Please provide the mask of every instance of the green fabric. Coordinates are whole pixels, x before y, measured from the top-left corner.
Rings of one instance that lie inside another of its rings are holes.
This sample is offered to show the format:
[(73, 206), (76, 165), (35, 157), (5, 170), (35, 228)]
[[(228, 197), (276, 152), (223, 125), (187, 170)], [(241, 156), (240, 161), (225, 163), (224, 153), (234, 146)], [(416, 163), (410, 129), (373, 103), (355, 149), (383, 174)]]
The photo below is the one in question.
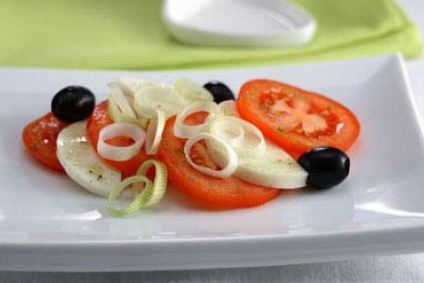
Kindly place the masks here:
[(422, 47), (418, 29), (405, 15), (394, 0), (297, 0), (317, 18), (319, 26), (315, 39), (310, 45), (300, 48), (235, 48), (199, 47), (186, 45), (173, 40), (167, 33), (160, 19), (161, 0), (44, 0), (40, 1), (28, 0), (0, 0), (0, 65), (15, 66), (30, 66), (76, 68), (138, 69), (163, 69), (272, 64), (362, 56), (400, 51), (408, 58), (416, 57), (421, 53)]

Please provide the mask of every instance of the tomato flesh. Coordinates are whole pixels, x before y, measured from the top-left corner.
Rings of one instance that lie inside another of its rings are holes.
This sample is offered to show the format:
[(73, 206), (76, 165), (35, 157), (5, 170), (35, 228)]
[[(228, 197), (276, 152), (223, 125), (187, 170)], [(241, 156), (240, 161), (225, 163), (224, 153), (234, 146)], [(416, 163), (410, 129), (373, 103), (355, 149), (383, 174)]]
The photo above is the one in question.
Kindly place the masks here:
[(304, 90), (296, 87), (272, 80), (259, 79), (246, 82), (240, 89), (239, 97), (236, 103), (238, 111), (241, 117), (257, 126), (263, 132), (265, 136), (291, 154), (295, 158), (312, 148), (320, 146), (333, 146), (345, 151), (350, 148), (359, 135), (360, 125), (354, 114), (344, 106), (337, 102), (322, 95)]
[[(188, 196), (202, 204), (216, 208), (239, 208), (256, 206), (272, 200), (280, 194), (281, 190), (274, 189), (251, 184), (240, 179), (233, 177), (222, 179), (212, 177), (204, 174), (193, 168), (187, 161), (183, 152), (185, 141), (174, 136), (173, 129), (175, 121), (175, 117), (171, 117), (167, 122), (163, 134), (161, 143), (158, 154), (159, 158), (165, 163), (168, 169), (169, 178), (178, 189)], [(202, 143), (198, 143), (193, 147), (191, 155), (196, 163), (200, 163), (207, 167), (218, 168), (208, 154), (206, 149)], [(199, 123), (204, 119), (203, 115), (193, 115), (189, 117), (192, 123)]]
[(65, 172), (58, 160), (56, 152), (57, 147), (56, 145), (57, 137), (62, 129), (67, 126), (67, 123), (62, 122), (55, 117), (52, 113), (48, 113), (27, 125), (22, 132), (22, 139), (29, 153), (39, 162), (49, 168), (56, 171)]
[[(91, 117), (90, 118), (87, 123), (87, 134), (89, 138), (90, 142), (95, 150), (97, 151), (97, 145), (101, 129), (108, 125), (114, 123), (108, 111), (108, 101), (103, 101), (96, 106)], [(103, 158), (99, 156), (103, 161), (112, 167), (122, 172), (124, 177), (131, 176), (135, 174), (138, 168), (148, 157), (143, 149), (138, 152), (139, 153), (130, 159), (125, 161), (116, 161)], [(109, 143), (116, 146), (127, 146), (133, 143), (131, 139), (122, 137), (118, 137), (107, 141)]]

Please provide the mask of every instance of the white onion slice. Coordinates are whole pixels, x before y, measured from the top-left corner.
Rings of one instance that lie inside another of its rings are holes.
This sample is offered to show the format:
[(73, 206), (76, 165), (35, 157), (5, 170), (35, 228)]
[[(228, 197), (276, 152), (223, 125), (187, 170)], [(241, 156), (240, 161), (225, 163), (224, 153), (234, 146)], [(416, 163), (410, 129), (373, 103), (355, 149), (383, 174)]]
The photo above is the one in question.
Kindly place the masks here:
[(108, 84), (108, 87), (110, 95), (109, 100), (116, 105), (123, 114), (127, 117), (131, 119), (135, 119), (137, 118), (135, 113), (128, 99), (124, 94), (117, 83), (113, 82)]
[[(195, 102), (191, 104), (186, 107), (177, 115), (174, 127), (173, 132), (176, 137), (183, 138), (191, 138), (200, 133), (207, 132), (209, 131), (209, 123), (212, 117), (218, 113), (219, 113), (219, 109), (216, 103), (209, 101), (198, 101), (200, 102)], [(198, 112), (207, 112), (209, 115), (203, 123), (195, 125), (188, 125), (184, 123), (185, 119), (191, 115)]]
[(128, 97), (134, 98), (136, 92), (141, 89), (145, 87), (154, 86), (161, 86), (162, 84), (152, 81), (145, 80), (126, 77), (122, 77), (124, 78), (119, 78), (116, 82), (125, 95)]
[[(226, 178), (232, 175), (235, 171), (237, 167), (238, 163), (238, 158), (236, 152), (232, 149), (230, 145), (222, 139), (208, 133), (200, 133), (186, 142), (184, 148), (184, 153), (187, 160), (192, 167), (201, 172), (208, 175), (218, 178)], [(192, 146), (202, 140), (213, 142), (222, 148), (224, 153), (227, 160), (226, 165), (220, 170), (215, 170), (199, 165), (195, 164), (191, 159), (190, 154)]]
[(230, 144), (234, 148), (238, 148), (244, 145), (245, 138), (245, 131), (243, 127), (238, 126), (234, 126), (234, 122), (223, 118), (219, 118), (210, 123), (210, 132), (214, 135), (222, 138)]
[(187, 105), (187, 101), (178, 95), (172, 86), (167, 85), (149, 86), (146, 85), (138, 90), (135, 95), (134, 100), (134, 106), (136, 111), (138, 115), (142, 117), (153, 118), (156, 114), (156, 110), (161, 110), (165, 112), (168, 118), (182, 110), (185, 105)]
[(240, 117), (236, 107), (235, 101), (233, 100), (227, 100), (222, 102), (218, 104), (218, 106), (221, 111), (222, 111), (224, 115), (229, 116)]
[[(214, 135), (223, 139), (229, 143), (234, 147), (236, 151), (242, 154), (252, 154), (259, 155), (264, 153), (266, 149), (266, 142), (264, 137), (261, 131), (257, 127), (250, 123), (242, 119), (230, 116), (224, 116), (226, 117), (221, 117), (212, 121), (210, 125), (210, 132)], [(241, 136), (240, 132), (244, 132)]]
[(197, 83), (189, 79), (183, 78), (177, 80), (174, 85), (175, 89), (177, 92), (179, 94), (189, 101), (213, 101), (213, 96), (208, 90)]
[[(97, 146), (98, 154), (105, 158), (116, 161), (124, 161), (129, 159), (136, 155), (140, 150), (145, 138), (145, 132), (137, 126), (131, 124), (125, 123), (114, 123), (105, 127), (100, 131), (99, 138)], [(131, 145), (122, 147), (118, 146), (114, 146), (106, 143), (105, 141), (119, 136), (123, 136), (131, 138), (135, 142)]]
[(109, 100), (108, 105), (108, 111), (110, 115), (114, 122), (118, 123), (119, 122), (124, 123), (128, 123), (136, 125), (143, 129), (147, 129), (148, 119), (144, 117), (142, 117), (137, 119), (131, 118), (125, 115), (118, 107), (114, 102), (113, 100)]
[(162, 137), (162, 135), (166, 121), (166, 115), (163, 111), (159, 110), (156, 113), (155, 117), (152, 118), (149, 123), (146, 134), (146, 145), (145, 143), (146, 149), (146, 153), (149, 155), (153, 155), (157, 153)]

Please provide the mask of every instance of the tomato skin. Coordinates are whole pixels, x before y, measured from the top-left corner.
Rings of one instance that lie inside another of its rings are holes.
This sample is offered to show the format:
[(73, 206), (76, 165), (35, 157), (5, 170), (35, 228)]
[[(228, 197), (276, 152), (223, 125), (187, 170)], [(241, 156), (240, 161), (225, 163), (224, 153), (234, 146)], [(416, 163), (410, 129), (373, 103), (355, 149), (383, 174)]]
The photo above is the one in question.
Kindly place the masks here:
[(28, 124), (24, 129), (22, 133), (22, 139), (29, 153), (39, 162), (45, 166), (55, 171), (64, 172), (63, 168), (59, 162), (56, 153), (57, 148), (56, 143), (59, 132), (68, 124), (59, 120), (50, 112)]
[[(351, 147), (358, 137), (360, 132), (360, 123), (353, 113), (347, 108), (341, 104), (331, 99), (319, 94), (301, 89), (281, 82), (264, 79), (257, 79), (249, 81), (242, 85), (236, 104), (238, 112), (242, 118), (254, 124), (263, 132), (264, 136), (268, 138), (296, 158), (305, 152), (315, 147), (322, 146), (332, 146), (345, 151)], [(340, 130), (319, 136), (309, 136), (282, 128), (260, 107), (262, 96), (266, 93), (271, 93), (275, 92), (284, 97), (292, 94), (307, 101), (315, 108), (320, 109), (328, 109), (331, 111), (332, 119), (337, 119), (337, 123), (343, 125)]]
[[(110, 124), (114, 123), (108, 111), (108, 101), (103, 101), (96, 106), (91, 117), (90, 118), (87, 123), (87, 135), (94, 150), (97, 152), (97, 145), (99, 136), (101, 129)], [(124, 178), (130, 176), (135, 175), (138, 168), (148, 158), (143, 148), (139, 153), (130, 159), (125, 161), (119, 161), (109, 160), (99, 156), (105, 163), (116, 169), (121, 171)], [(119, 137), (112, 140), (108, 141), (110, 144), (118, 146), (125, 146), (129, 144), (128, 139)]]
[[(167, 165), (169, 178), (178, 189), (186, 195), (204, 205), (214, 208), (240, 208), (257, 206), (276, 198), (283, 190), (274, 189), (251, 184), (240, 179), (232, 177), (221, 179), (208, 176), (196, 170), (187, 162), (183, 152), (185, 141), (174, 136), (173, 131), (175, 120), (175, 116), (167, 120), (158, 154), (158, 157)], [(209, 157), (205, 157), (204, 163), (210, 163)], [(195, 116), (195, 119), (203, 120), (199, 116)]]

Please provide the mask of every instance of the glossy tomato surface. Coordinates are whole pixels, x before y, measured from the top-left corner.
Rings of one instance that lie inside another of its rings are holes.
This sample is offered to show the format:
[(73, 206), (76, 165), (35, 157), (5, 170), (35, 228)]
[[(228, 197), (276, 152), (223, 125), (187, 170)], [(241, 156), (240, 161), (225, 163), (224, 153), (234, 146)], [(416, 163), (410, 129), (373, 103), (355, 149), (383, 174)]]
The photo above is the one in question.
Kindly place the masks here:
[(301, 154), (312, 148), (320, 146), (330, 146), (345, 150), (349, 149), (358, 137), (360, 130), (360, 125), (358, 120), (350, 110), (341, 104), (325, 96), (298, 88), (281, 82), (263, 79), (247, 81), (241, 88), (237, 102), (237, 108), (241, 117), (257, 126), (263, 132), (265, 136), (288, 152), (296, 158)]
[(56, 153), (57, 148), (56, 143), (59, 133), (67, 124), (58, 120), (52, 113), (48, 113), (27, 125), (22, 132), (22, 139), (29, 153), (40, 163), (53, 170), (63, 172), (64, 170), (58, 160)]

